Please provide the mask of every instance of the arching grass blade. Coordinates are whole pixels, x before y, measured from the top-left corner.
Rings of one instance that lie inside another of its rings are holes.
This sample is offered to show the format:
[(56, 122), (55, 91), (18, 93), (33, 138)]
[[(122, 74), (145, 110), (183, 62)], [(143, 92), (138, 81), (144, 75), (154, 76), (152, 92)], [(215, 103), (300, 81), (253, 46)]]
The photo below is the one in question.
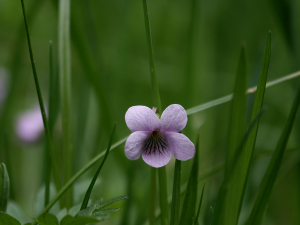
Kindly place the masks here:
[(108, 146), (103, 159), (101, 163), (92, 180), (86, 193), (80, 209), (81, 210), (85, 209), (87, 207), (90, 196), (91, 193), (95, 183), (102, 168), (109, 153), (116, 128), (116, 124), (115, 122), (113, 129), (108, 145)]

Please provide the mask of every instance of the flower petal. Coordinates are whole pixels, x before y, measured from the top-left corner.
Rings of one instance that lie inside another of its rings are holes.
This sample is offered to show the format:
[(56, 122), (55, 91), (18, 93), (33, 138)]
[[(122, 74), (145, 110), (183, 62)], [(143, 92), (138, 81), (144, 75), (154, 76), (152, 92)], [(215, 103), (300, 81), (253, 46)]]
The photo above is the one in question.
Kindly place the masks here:
[(163, 166), (167, 164), (170, 160), (172, 155), (170, 151), (169, 150), (165, 150), (162, 152), (158, 151), (154, 151), (150, 152), (142, 151), (142, 157), (145, 162), (149, 165), (153, 167), (158, 168)]
[(140, 153), (143, 145), (145, 141), (151, 134), (151, 132), (139, 131), (132, 133), (128, 138), (125, 145), (125, 154), (128, 159), (132, 160), (136, 160), (140, 157)]
[(171, 132), (169, 133), (164, 133), (164, 135), (167, 139), (168, 141), (170, 150), (175, 157), (176, 159), (184, 161), (190, 159), (194, 157), (195, 153), (195, 147), (193, 143), (184, 135), (180, 133), (175, 133)]
[(184, 129), (185, 125), (186, 127), (187, 119), (187, 115), (185, 110), (181, 105), (177, 104), (173, 104), (169, 106), (163, 111), (163, 112), (161, 116), (161, 131), (172, 132), (179, 132)]
[(128, 109), (125, 115), (125, 120), (128, 127), (132, 132), (139, 131), (150, 131), (159, 130), (160, 128), (160, 122), (156, 114), (149, 108), (145, 106), (133, 106)]

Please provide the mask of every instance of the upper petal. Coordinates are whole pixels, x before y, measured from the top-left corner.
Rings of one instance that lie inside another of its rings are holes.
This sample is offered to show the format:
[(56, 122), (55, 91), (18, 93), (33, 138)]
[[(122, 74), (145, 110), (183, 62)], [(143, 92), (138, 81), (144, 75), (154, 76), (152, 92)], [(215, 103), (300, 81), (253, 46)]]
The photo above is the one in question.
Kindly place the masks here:
[(179, 132), (185, 128), (187, 121), (187, 115), (185, 110), (181, 105), (177, 104), (173, 104), (169, 106), (163, 111), (160, 121), (161, 123), (161, 131), (172, 132)]
[(125, 154), (127, 158), (131, 160), (135, 160), (139, 158), (142, 147), (145, 141), (151, 134), (151, 132), (139, 131), (135, 132), (133, 132), (128, 138), (125, 145)]
[(184, 161), (190, 159), (194, 157), (195, 153), (195, 147), (193, 143), (184, 135), (180, 133), (175, 133), (172, 132), (168, 133), (164, 133), (164, 135), (167, 139), (169, 144), (169, 147), (172, 152), (172, 153), (176, 159)]
[(128, 109), (125, 115), (125, 120), (128, 127), (132, 132), (139, 131), (150, 131), (159, 130), (160, 128), (160, 122), (156, 114), (149, 108), (145, 106), (133, 106)]

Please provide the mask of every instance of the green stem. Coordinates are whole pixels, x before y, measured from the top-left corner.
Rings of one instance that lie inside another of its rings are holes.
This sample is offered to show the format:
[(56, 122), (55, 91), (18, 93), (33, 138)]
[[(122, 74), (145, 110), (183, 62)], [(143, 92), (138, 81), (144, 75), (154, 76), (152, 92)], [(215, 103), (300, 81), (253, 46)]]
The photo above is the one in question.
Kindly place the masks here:
[(150, 193), (150, 197), (149, 214), (149, 224), (151, 225), (155, 225), (155, 220), (156, 200), (156, 175), (157, 171), (156, 168), (151, 167), (151, 180)]
[(53, 170), (53, 174), (55, 182), (56, 188), (58, 190), (60, 190), (61, 186), (59, 177), (58, 168), (55, 161), (54, 153), (51, 140), (48, 123), (45, 111), (44, 105), (40, 88), (37, 74), (35, 66), (35, 63), (32, 50), (31, 43), (28, 26), (26, 17), (25, 8), (23, 0), (21, 0), (22, 8), (24, 19), (27, 37), (28, 44), (31, 62), (35, 84), (39, 102), (41, 112), (44, 126), (45, 134), (46, 134), (48, 154), (49, 154), (51, 158), (51, 162)]
[[(145, 23), (146, 34), (147, 42), (149, 50), (150, 68), (151, 81), (152, 87), (152, 94), (154, 106), (157, 107), (158, 111), (157, 111), (160, 115), (162, 112), (161, 102), (159, 92), (157, 81), (156, 74), (154, 59), (153, 47), (152, 42), (150, 25), (149, 14), (147, 0), (143, 0), (143, 7)], [(158, 169), (160, 197), (160, 205), (162, 214), (161, 221), (161, 225), (169, 224), (169, 219), (167, 195), (167, 180), (166, 171), (165, 167), (162, 167)]]
[[(63, 148), (64, 182), (68, 181), (72, 177), (73, 161), (73, 152), (72, 129), (71, 101), (71, 79), (70, 38), (70, 0), (60, 0), (59, 5), (59, 28), (58, 32), (59, 38), (58, 37), (59, 51), (59, 72), (61, 84), (61, 105), (62, 117), (63, 139)], [(68, 208), (72, 206), (72, 189), (66, 193), (65, 206)]]
[(180, 214), (180, 193), (181, 169), (181, 161), (176, 159), (175, 166), (174, 177), (173, 186), (173, 190), (171, 208), (171, 219), (170, 223), (171, 225), (175, 225), (179, 224)]
[(163, 167), (158, 168), (159, 182), (159, 188), (160, 192), (159, 193), (160, 199), (161, 217), (161, 225), (168, 225), (169, 223), (169, 211), (168, 200), (167, 185), (167, 181), (166, 168), (165, 166)]

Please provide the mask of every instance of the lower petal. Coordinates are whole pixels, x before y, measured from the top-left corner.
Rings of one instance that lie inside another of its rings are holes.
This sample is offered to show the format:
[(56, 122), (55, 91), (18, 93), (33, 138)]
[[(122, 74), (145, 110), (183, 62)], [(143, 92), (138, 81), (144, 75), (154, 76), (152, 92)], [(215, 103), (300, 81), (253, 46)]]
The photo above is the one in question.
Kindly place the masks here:
[(176, 159), (184, 161), (193, 158), (195, 154), (195, 147), (193, 143), (184, 135), (180, 133), (172, 133), (174, 132), (167, 133), (168, 132), (164, 133), (164, 135), (168, 140), (170, 150)]
[(140, 153), (143, 145), (145, 141), (151, 134), (151, 132), (139, 131), (132, 133), (128, 138), (125, 145), (125, 154), (128, 159), (132, 160), (136, 160), (140, 157)]
[(153, 167), (158, 168), (166, 165), (170, 160), (172, 155), (170, 151), (166, 150), (162, 151), (155, 151), (149, 152), (143, 151), (142, 153), (142, 157), (145, 162), (149, 165)]

